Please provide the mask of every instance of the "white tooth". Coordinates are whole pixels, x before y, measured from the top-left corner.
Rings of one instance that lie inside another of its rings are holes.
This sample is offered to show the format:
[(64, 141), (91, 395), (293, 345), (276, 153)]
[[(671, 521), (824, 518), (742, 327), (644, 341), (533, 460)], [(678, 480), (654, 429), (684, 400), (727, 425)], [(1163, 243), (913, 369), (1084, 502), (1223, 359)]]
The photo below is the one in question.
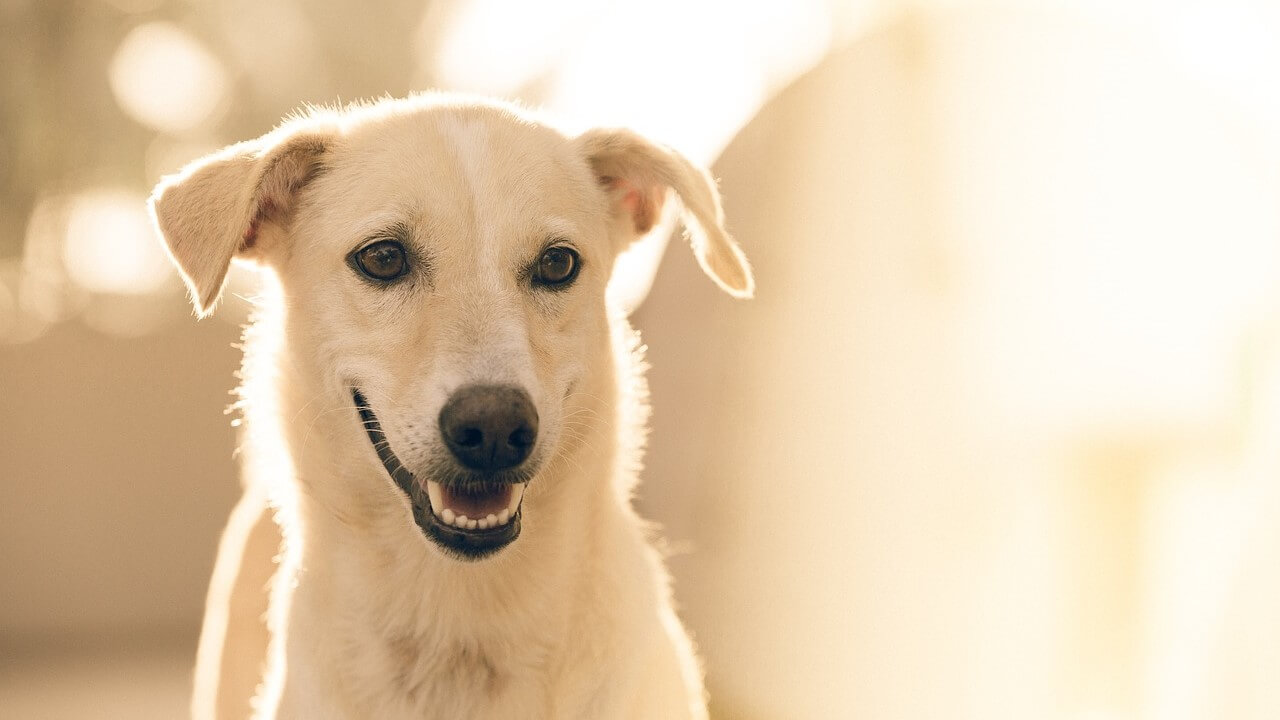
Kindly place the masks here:
[(455, 520), (455, 514), (453, 510), (448, 508), (446, 508), (439, 514), (446, 525), (452, 525)]
[(430, 504), (435, 515), (439, 517), (443, 517), (444, 504), (442, 498), (441, 486), (437, 482), (431, 481), (427, 481), (427, 490)]
[(509, 520), (511, 515), (510, 511), (504, 508), (497, 516), (497, 521), (499, 525), (505, 525)]
[(514, 515), (520, 504), (523, 494), (525, 488), (525, 484), (521, 483), (512, 485), (512, 492), (510, 501), (508, 506), (506, 509), (510, 515)]
[(467, 524), (467, 529), (476, 529), (478, 522), (477, 520), (469, 520)]
[(487, 518), (483, 518), (478, 521), (477, 525), (479, 529), (484, 530), (488, 529), (490, 526), (489, 522)]
[(491, 513), (486, 517), (487, 527), (496, 527), (498, 524), (498, 520), (496, 516)]
[(454, 523), (456, 527), (461, 528), (466, 528), (468, 523), (468, 518), (464, 515), (458, 515), (456, 518)]

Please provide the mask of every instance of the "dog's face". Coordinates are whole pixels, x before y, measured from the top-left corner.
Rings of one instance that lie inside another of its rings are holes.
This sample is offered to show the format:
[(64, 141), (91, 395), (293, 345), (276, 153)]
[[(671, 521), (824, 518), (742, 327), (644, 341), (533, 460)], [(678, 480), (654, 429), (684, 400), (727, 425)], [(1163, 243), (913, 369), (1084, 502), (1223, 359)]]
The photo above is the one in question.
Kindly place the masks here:
[(286, 299), (288, 344), (317, 392), (352, 408), (350, 426), (393, 482), (409, 501), (414, 521), (426, 536), (454, 557), (480, 558), (513, 542), (520, 533), (524, 490), (578, 435), (566, 422), (591, 411), (593, 383), (612, 366), (605, 289), (618, 252), (655, 223), (668, 187), (680, 195), (696, 229), (695, 252), (711, 276), (733, 294), (750, 295), (752, 278), (741, 254), (721, 227), (714, 184), (682, 158), (623, 131), (593, 131), (572, 139), (501, 106), (418, 100), (294, 123), (265, 138), (230, 148), (161, 183), (152, 204), (158, 224), (203, 313), (215, 301), (231, 256), (253, 259), (276, 270)]
[(387, 470), (411, 499), (418, 525), (439, 545), (470, 556), (504, 547), (520, 533), (523, 488), (560, 448), (565, 416), (574, 410), (590, 362), (608, 352), (604, 291), (614, 258), (606, 204), (587, 162), (566, 139), (545, 127), (519, 125), (487, 108), (391, 117), (353, 127), (324, 157), (325, 169), (302, 194), (290, 237), (292, 251), (273, 260), (288, 298), (290, 333), (306, 335), (301, 347), (318, 349), (314, 362), (356, 404)]

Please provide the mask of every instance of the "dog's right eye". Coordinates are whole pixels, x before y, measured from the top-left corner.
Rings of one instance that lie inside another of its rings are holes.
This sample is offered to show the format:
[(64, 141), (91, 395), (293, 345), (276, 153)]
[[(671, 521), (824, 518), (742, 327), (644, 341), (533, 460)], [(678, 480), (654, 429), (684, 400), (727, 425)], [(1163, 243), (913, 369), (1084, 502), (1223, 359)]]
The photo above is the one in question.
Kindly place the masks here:
[(356, 251), (351, 258), (357, 269), (367, 277), (382, 282), (388, 282), (399, 278), (408, 271), (409, 265), (405, 249), (399, 242), (391, 240), (382, 240), (368, 245)]

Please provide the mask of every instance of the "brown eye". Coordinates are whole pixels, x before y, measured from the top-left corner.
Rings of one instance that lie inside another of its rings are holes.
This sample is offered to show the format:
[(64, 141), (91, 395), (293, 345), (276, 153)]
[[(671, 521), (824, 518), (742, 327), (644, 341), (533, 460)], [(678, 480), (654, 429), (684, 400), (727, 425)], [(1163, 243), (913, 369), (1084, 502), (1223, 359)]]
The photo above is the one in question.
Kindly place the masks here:
[(534, 279), (539, 284), (553, 288), (566, 286), (575, 279), (579, 271), (580, 259), (577, 252), (567, 247), (557, 246), (546, 249), (539, 259)]
[(355, 252), (353, 256), (353, 261), (359, 272), (372, 279), (385, 282), (394, 280), (405, 274), (409, 268), (405, 249), (398, 241), (384, 240), (369, 245)]

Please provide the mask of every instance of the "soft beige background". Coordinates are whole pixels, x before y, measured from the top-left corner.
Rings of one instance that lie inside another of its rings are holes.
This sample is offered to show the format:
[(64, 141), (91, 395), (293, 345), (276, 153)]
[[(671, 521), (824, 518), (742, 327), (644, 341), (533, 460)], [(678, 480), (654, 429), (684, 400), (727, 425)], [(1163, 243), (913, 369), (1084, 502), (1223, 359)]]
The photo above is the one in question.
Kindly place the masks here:
[[(232, 61), (221, 98), (227, 107), (183, 130), (156, 115), (99, 116), (138, 157), (175, 156), (262, 130), (300, 98), (448, 85), (537, 97), (575, 119), (622, 119), (716, 163), (730, 224), (757, 268), (759, 298), (743, 304), (719, 295), (674, 242), (636, 319), (649, 346), (655, 424), (640, 503), (667, 527), (681, 609), (705, 654), (714, 712), (721, 718), (1271, 718), (1280, 715), (1280, 388), (1280, 155), (1277, 14), (1258, 3), (799, 3), (771, 14), (754, 6), (696, 4), (678, 23), (662, 2), (613, 43), (647, 49), (651, 32), (671, 32), (635, 98), (590, 91), (601, 78), (573, 64), (605, 42), (558, 34), (568, 48), (550, 60), (509, 32), (492, 3), (399, 3), (382, 18), (338, 3), (321, 10), (281, 3), (283, 38), (269, 51), (210, 29), (242, 27), (209, 5), (68, 2), (40, 32), (114, 18), (99, 44), (108, 51), (134, 25), (170, 20)], [(202, 599), (217, 533), (237, 493), (227, 406), (246, 301), (232, 297), (217, 319), (195, 323), (170, 279), (147, 294), (76, 290), (77, 253), (41, 266), (60, 197), (87, 186), (81, 169), (55, 174), (25, 229), (17, 262), (0, 266), (0, 504), (0, 717), (170, 718), (182, 714)], [(357, 41), (420, 19), (414, 41), (376, 57)], [(535, 23), (609, 24), (568, 2)], [(58, 146), (26, 143), (6, 150), (27, 164)], [(115, 103), (98, 67), (77, 82)], [(89, 123), (79, 144), (107, 147), (113, 136)], [(141, 193), (156, 169), (126, 172), (128, 192)], [(70, 290), (55, 314), (39, 303), (62, 281)], [(280, 58), (311, 57), (313, 73), (300, 75)], [(7, 175), (10, 215), (26, 183)], [(37, 5), (16, 3), (5, 18), (31, 19)], [(119, 167), (106, 149), (81, 164)], [(332, 61), (356, 57), (360, 66), (337, 72)], [(619, 56), (614, 80), (635, 71)]]

